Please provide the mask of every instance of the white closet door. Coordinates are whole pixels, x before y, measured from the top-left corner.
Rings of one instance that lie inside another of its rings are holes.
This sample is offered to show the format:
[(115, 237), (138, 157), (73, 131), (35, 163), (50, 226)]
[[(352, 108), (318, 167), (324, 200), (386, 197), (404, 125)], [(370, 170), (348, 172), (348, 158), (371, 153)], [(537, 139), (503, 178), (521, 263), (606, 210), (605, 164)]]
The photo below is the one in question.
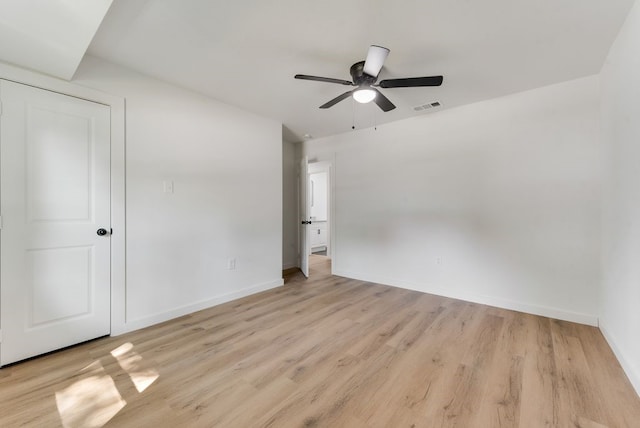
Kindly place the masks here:
[(300, 197), (299, 203), (300, 207), (300, 231), (299, 235), (300, 241), (300, 268), (305, 277), (309, 277), (309, 255), (311, 251), (310, 226), (311, 222), (309, 218), (310, 191), (309, 187), (308, 170), (308, 160), (306, 156), (300, 161), (299, 189)]
[(0, 80), (0, 99), (3, 105), (0, 120), (0, 200), (2, 223), (0, 234), (0, 325), (3, 332), (0, 346), (0, 364), (4, 365), (101, 336), (110, 334), (110, 107), (8, 81)]

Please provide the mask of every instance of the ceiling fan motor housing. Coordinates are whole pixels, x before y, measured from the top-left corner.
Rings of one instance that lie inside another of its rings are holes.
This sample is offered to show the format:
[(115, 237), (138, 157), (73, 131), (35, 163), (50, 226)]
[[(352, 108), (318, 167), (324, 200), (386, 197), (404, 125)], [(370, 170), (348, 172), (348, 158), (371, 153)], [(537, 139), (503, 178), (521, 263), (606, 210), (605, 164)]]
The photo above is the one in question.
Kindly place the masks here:
[(376, 81), (378, 77), (371, 76), (363, 72), (364, 68), (365, 61), (361, 61), (352, 65), (350, 69), (350, 73), (352, 77), (353, 83), (358, 86), (368, 86), (373, 85)]

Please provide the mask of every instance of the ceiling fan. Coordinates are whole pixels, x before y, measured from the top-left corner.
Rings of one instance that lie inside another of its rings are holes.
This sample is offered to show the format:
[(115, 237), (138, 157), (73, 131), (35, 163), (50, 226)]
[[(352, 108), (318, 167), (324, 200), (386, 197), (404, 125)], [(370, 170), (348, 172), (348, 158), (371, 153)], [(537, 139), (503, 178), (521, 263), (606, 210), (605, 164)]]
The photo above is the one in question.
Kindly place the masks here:
[(299, 74), (293, 76), (297, 79), (334, 83), (350, 86), (356, 86), (356, 89), (348, 91), (320, 106), (321, 109), (326, 109), (351, 96), (360, 103), (367, 103), (373, 100), (385, 113), (397, 107), (376, 88), (420, 87), (431, 86), (440, 86), (443, 81), (443, 76), (416, 77), (410, 78), (387, 79), (376, 83), (379, 73), (390, 50), (381, 46), (371, 45), (365, 61), (357, 62), (351, 66), (350, 71), (353, 81)]

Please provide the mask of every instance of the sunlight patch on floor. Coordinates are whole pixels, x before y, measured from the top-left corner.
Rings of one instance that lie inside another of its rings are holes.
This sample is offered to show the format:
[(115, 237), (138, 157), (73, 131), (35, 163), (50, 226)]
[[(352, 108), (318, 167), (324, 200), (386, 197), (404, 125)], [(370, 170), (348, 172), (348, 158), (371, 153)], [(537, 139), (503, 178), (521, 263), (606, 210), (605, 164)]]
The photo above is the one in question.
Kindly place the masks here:
[[(110, 376), (107, 372), (99, 359), (81, 370), (73, 377), (75, 381), (67, 387), (55, 393), (56, 402), (62, 425), (66, 428), (101, 428), (106, 424), (128, 404), (121, 394), (136, 394), (129, 386), (119, 390), (114, 380), (122, 381), (123, 377), (118, 375)], [(139, 394), (145, 391), (159, 376), (158, 371), (144, 360), (142, 356), (133, 350), (134, 344), (126, 343), (110, 351), (110, 356), (116, 360), (120, 368), (127, 374)], [(106, 366), (110, 368), (115, 365)]]
[(56, 392), (56, 403), (63, 426), (67, 428), (85, 427), (90, 428), (99, 428), (103, 426), (119, 412), (126, 405), (126, 401), (122, 398), (113, 380), (105, 371), (101, 363), (96, 361), (81, 371), (81, 378), (66, 388)]
[(141, 356), (133, 350), (133, 344), (127, 343), (111, 351), (111, 355), (116, 359), (123, 370), (128, 373), (138, 392), (141, 393), (157, 379), (160, 376), (155, 368), (146, 366), (142, 356)]

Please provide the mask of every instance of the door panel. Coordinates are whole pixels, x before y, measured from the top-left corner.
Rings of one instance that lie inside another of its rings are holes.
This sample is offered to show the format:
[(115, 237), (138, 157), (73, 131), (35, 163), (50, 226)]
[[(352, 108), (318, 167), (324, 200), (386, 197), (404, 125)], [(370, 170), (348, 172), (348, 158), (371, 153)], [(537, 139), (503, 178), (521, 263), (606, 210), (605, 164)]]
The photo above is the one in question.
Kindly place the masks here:
[(26, 115), (27, 134), (26, 143), (27, 202), (30, 221), (90, 221), (92, 217), (90, 197), (93, 171), (91, 161), (93, 139), (89, 137), (92, 127), (92, 118), (75, 116), (28, 105)]
[[(91, 313), (91, 297), (90, 293), (94, 285), (91, 269), (93, 258), (93, 248), (88, 247), (72, 248), (41, 249), (27, 251), (27, 269), (29, 276), (26, 284), (28, 293), (27, 308), (28, 318), (27, 329), (74, 318), (85, 316)], [(58, 290), (64, 290), (63, 294)]]
[(0, 233), (0, 320), (3, 338), (0, 348), (0, 361), (3, 365), (108, 334), (110, 330), (110, 235), (98, 236), (95, 231), (100, 228), (110, 229), (110, 110), (107, 106), (11, 82), (0, 80), (2, 111), (0, 118), (0, 198), (3, 224)]

